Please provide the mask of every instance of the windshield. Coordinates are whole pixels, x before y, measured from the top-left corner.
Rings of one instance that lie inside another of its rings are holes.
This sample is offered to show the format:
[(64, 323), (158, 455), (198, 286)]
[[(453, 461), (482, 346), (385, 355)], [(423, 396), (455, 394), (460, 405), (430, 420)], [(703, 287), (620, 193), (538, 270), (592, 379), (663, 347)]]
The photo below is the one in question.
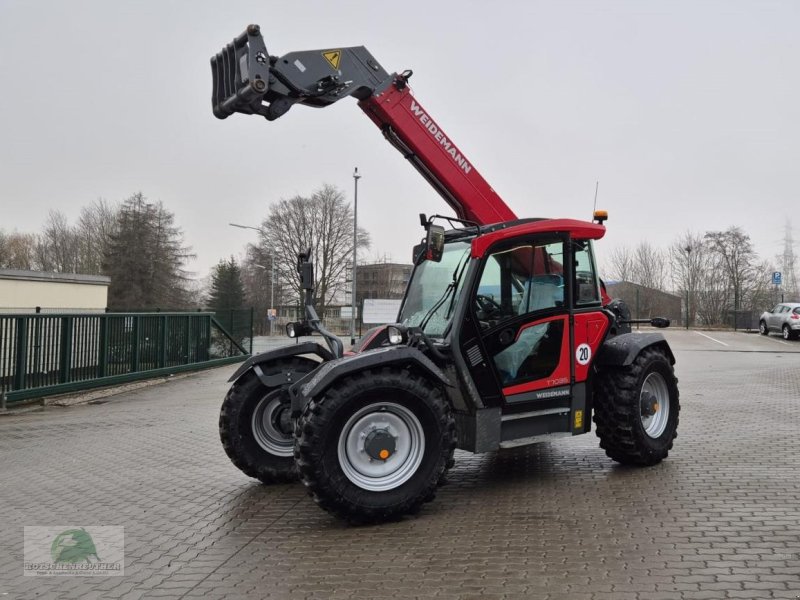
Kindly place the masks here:
[(424, 261), (415, 270), (408, 286), (406, 297), (398, 321), (407, 326), (421, 327), (429, 336), (442, 338), (451, 318), (463, 281), (463, 275), (470, 256), (470, 243), (463, 241), (446, 243), (441, 262)]

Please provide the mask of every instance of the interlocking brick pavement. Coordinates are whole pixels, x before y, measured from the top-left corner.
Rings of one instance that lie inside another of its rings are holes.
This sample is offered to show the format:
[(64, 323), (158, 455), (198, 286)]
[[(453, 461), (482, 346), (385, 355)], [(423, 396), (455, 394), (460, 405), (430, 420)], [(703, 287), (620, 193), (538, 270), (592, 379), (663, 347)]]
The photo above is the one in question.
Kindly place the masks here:
[[(620, 468), (604, 456), (593, 433), (568, 440), (482, 455), (459, 452), (448, 483), (419, 515), (397, 523), (357, 528), (344, 525), (316, 507), (300, 485), (263, 486), (241, 474), (229, 462), (217, 440), (217, 414), (231, 368), (214, 370), (165, 384), (124, 393), (102, 404), (64, 408), (0, 418), (0, 598), (432, 598), (568, 598), (574, 600), (777, 598), (800, 598), (800, 359), (799, 346), (743, 334), (712, 334), (727, 347), (685, 331), (668, 332), (678, 359), (682, 406), (679, 436), (668, 460), (650, 469)], [(126, 561), (123, 577), (22, 577), (23, 525), (124, 525)]]

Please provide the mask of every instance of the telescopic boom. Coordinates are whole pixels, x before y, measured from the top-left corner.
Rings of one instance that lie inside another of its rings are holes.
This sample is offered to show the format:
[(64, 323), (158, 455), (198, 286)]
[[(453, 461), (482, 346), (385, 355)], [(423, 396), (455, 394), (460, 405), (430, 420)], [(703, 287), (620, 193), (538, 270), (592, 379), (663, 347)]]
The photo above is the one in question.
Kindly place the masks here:
[(283, 116), (295, 104), (321, 108), (349, 96), (355, 97), (360, 107), (381, 130), (385, 138), (400, 151), (445, 200), (459, 218), (483, 225), (515, 220), (516, 216), (413, 95), (407, 83), (412, 71), (389, 75), (364, 46), (292, 52), (281, 57), (269, 55), (258, 25), (251, 25), (211, 60), (213, 83), (212, 103), (214, 115), (223, 120), (234, 113), (258, 114), (271, 121)]

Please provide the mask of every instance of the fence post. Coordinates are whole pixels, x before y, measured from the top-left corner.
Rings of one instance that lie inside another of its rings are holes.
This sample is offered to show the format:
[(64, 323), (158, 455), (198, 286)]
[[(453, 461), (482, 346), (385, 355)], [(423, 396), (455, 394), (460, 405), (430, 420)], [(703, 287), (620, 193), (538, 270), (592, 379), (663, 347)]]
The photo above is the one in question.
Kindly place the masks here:
[(186, 347), (186, 364), (191, 364), (192, 362), (191, 354), (192, 350), (192, 325), (194, 317), (192, 316), (188, 316), (187, 319)]
[(99, 321), (99, 336), (98, 377), (104, 377), (107, 375), (108, 353), (108, 318), (107, 314), (98, 315)]
[(70, 369), (72, 360), (72, 350), (73, 322), (72, 317), (62, 317), (61, 322), (60, 366), (59, 371), (59, 383), (65, 383), (69, 381)]
[[(636, 289), (636, 297), (635, 295), (636, 301), (636, 319), (640, 319), (640, 291), (638, 287)], [(640, 325), (637, 322), (636, 327), (638, 331), (640, 326)]]
[[(33, 385), (38, 387), (41, 383), (41, 345), (42, 339), (41, 324), (42, 322), (40, 318), (36, 318), (34, 322), (34, 337), (33, 356), (34, 360), (33, 377)], [(37, 307), (37, 314), (40, 314), (40, 307)]]
[(167, 330), (168, 326), (168, 318), (166, 315), (161, 317), (161, 331), (159, 347), (158, 364), (159, 368), (164, 368), (166, 365), (166, 352), (168, 336)]
[(25, 380), (25, 376), (27, 368), (27, 318), (23, 317), (16, 318), (16, 341), (15, 364), (15, 370), (12, 390), (20, 390), (24, 388)]
[(131, 333), (131, 372), (134, 373), (139, 371), (140, 363), (140, 319), (138, 315), (133, 315), (133, 329)]

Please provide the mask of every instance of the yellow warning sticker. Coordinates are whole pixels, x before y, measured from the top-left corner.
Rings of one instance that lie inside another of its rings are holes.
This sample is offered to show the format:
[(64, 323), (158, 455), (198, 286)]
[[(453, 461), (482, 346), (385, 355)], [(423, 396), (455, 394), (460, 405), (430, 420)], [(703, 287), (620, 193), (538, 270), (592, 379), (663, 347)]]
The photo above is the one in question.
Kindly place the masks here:
[(583, 428), (583, 410), (576, 410), (574, 414), (574, 429), (579, 429)]
[(331, 50), (322, 52), (322, 55), (335, 71), (339, 69), (341, 55), (341, 50)]

